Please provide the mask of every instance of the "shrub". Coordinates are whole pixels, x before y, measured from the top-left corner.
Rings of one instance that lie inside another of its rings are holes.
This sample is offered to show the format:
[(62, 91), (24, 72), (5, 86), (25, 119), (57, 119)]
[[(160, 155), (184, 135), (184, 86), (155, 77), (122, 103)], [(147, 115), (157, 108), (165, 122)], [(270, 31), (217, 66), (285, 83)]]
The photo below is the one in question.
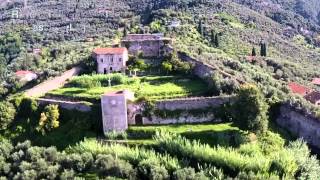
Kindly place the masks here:
[(38, 128), (37, 126), (37, 130), (41, 132), (44, 135), (47, 131), (51, 131), (52, 129), (60, 127), (59, 126), (59, 118), (60, 114), (59, 112), (58, 105), (50, 105), (46, 106), (43, 113), (41, 113)]
[(125, 161), (118, 159), (116, 159), (110, 155), (98, 155), (95, 162), (95, 165), (100, 175), (105, 176), (113, 176), (121, 178), (127, 178), (131, 179), (135, 177), (136, 177), (136, 173), (132, 166), (130, 164)]
[(159, 149), (173, 155), (176, 155), (182, 158), (185, 158), (193, 162), (193, 167), (197, 167), (200, 164), (209, 164), (223, 169), (226, 174), (231, 175), (235, 175), (242, 171), (264, 172), (268, 172), (269, 166), (269, 159), (263, 157), (257, 156), (249, 156), (243, 155), (231, 148), (227, 148), (219, 147), (212, 148), (206, 144), (202, 144), (197, 141), (190, 141), (178, 135), (172, 135), (167, 133), (161, 132), (157, 132), (154, 139), (158, 144)]
[(18, 107), (18, 116), (23, 117), (29, 117), (33, 115), (34, 115), (34, 114), (38, 109), (38, 105), (37, 101), (33, 100), (35, 99), (27, 98), (23, 98), (19, 104)]
[(127, 133), (125, 132), (120, 132), (113, 131), (105, 133), (105, 137), (110, 140), (123, 140), (127, 139)]
[(205, 179), (209, 180), (209, 178), (205, 176), (204, 172), (201, 171), (197, 173), (195, 171), (193, 168), (182, 168), (184, 169), (180, 169), (175, 172), (174, 173), (174, 179), (179, 180), (207, 180)]
[(0, 102), (0, 130), (5, 130), (13, 120), (15, 118), (16, 112), (15, 107), (10, 103), (6, 101), (2, 102)]
[(292, 142), (288, 145), (288, 149), (293, 152), (296, 162), (298, 166), (298, 170), (296, 176), (296, 178), (300, 180), (309, 179), (320, 179), (320, 173), (319, 175), (320, 170), (320, 166), (319, 161), (316, 156), (312, 156), (309, 154), (311, 154), (309, 149), (307, 145), (303, 140), (299, 139), (299, 140)]
[(138, 166), (139, 175), (142, 179), (159, 180), (169, 179), (168, 171), (167, 171), (165, 167), (164, 167), (155, 159), (145, 159), (140, 162)]
[(116, 85), (120, 84), (133, 83), (134, 81), (131, 77), (131, 79), (128, 78), (124, 75), (117, 73), (113, 74), (109, 74), (105, 75), (106, 74), (85, 75), (74, 77), (71, 79), (68, 85), (73, 87), (86, 88), (91, 88), (95, 87), (108, 86), (109, 84), (109, 78), (111, 81), (110, 80), (111, 85)]
[(268, 110), (268, 105), (263, 95), (257, 87), (253, 85), (245, 84), (247, 85), (242, 85), (238, 93), (236, 101), (234, 104), (233, 111), (234, 111), (233, 118), (234, 122), (240, 129), (247, 130), (262, 134), (266, 132), (268, 127), (268, 118), (267, 114)]

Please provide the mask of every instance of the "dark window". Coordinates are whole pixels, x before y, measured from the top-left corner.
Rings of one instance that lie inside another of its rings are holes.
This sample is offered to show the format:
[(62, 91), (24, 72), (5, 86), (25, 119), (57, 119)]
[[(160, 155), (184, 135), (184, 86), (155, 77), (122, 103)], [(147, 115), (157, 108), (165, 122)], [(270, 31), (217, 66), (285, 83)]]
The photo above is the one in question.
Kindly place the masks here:
[(122, 60), (122, 58), (119, 58), (119, 62), (123, 61)]
[(100, 60), (103, 64), (103, 59), (101, 59)]
[(110, 71), (114, 70), (112, 69), (114, 68), (110, 67)]
[(138, 125), (143, 125), (143, 119), (141, 114), (136, 114), (135, 117), (135, 124)]
[(104, 74), (107, 74), (107, 68), (104, 68)]

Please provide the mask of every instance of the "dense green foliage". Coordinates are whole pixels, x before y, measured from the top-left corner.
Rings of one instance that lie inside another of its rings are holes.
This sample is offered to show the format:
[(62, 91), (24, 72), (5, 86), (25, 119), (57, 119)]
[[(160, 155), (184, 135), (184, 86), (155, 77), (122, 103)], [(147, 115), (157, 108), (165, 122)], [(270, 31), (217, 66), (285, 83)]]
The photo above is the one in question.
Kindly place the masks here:
[(43, 111), (40, 115), (39, 124), (37, 128), (38, 132), (39, 131), (44, 135), (47, 131), (51, 131), (51, 130), (59, 127), (59, 115), (60, 117), (58, 105), (51, 105), (53, 104), (49, 105), (44, 108), (44, 113)]
[(11, 103), (7, 102), (0, 102), (0, 130), (5, 130), (12, 121), (13, 121), (16, 114), (16, 112), (15, 108)]
[(264, 133), (267, 131), (268, 127), (268, 115), (267, 117), (268, 109), (268, 105), (263, 95), (260, 91), (256, 86), (247, 84), (248, 85), (243, 85), (241, 86), (237, 95), (236, 101), (233, 106), (233, 119), (236, 125), (241, 129), (247, 130), (259, 133)]

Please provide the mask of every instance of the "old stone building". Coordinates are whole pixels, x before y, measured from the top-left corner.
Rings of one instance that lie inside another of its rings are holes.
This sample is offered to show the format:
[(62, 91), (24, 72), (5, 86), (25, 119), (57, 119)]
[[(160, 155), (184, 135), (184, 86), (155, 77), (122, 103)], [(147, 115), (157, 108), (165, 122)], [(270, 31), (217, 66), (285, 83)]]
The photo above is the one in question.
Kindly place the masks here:
[(106, 133), (112, 131), (120, 132), (124, 131), (128, 128), (127, 109), (127, 100), (131, 100), (132, 101), (134, 100), (134, 96), (133, 92), (126, 90), (122, 90), (124, 91), (111, 92), (105, 93), (101, 98), (102, 117), (103, 119), (103, 129), (104, 133)]
[(128, 35), (122, 39), (121, 44), (122, 47), (126, 47), (128, 50), (130, 54), (136, 55), (140, 52), (142, 52), (143, 56), (146, 57), (160, 57), (162, 54), (163, 48), (167, 45), (168, 45), (172, 43), (170, 38), (166, 38), (161, 34), (130, 34)]
[(124, 72), (126, 68), (126, 63), (128, 60), (128, 50), (125, 48), (96, 48), (93, 52), (94, 57), (97, 62), (97, 72), (101, 74), (106, 74), (114, 72)]

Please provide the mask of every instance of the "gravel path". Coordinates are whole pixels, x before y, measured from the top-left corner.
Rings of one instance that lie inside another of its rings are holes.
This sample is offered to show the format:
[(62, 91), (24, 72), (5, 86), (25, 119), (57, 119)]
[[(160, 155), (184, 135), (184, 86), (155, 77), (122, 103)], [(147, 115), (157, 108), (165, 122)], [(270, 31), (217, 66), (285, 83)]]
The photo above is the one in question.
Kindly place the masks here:
[(78, 75), (80, 73), (81, 69), (80, 67), (75, 67), (71, 69), (63, 73), (63, 74), (52, 79), (50, 79), (44, 82), (39, 84), (36, 86), (30, 89), (25, 92), (26, 96), (31, 97), (38, 97), (43, 95), (50, 91), (63, 87), (67, 80), (74, 76)]

